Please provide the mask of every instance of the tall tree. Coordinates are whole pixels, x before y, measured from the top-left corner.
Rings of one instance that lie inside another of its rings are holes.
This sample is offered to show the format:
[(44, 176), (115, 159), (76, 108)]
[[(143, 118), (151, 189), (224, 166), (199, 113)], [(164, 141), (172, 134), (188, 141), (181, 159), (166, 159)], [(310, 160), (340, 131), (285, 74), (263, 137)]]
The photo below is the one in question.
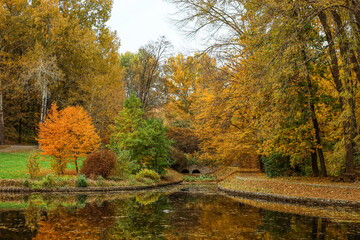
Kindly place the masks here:
[(151, 42), (139, 49), (138, 53), (135, 54), (127, 53), (121, 56), (120, 62), (125, 69), (126, 91), (127, 96), (130, 96), (133, 92), (140, 99), (144, 109), (148, 110), (162, 102), (163, 100), (161, 96), (161, 89), (163, 85), (162, 66), (164, 62), (167, 52), (171, 46), (169, 41), (164, 37), (160, 37), (156, 42)]
[(55, 57), (50, 55), (40, 44), (36, 44), (33, 50), (29, 52), (23, 56), (23, 61), (22, 65), (24, 70), (23, 71), (23, 77), (25, 81), (29, 81), (34, 80), (36, 87), (40, 90), (41, 96), (41, 107), (40, 122), (43, 123), (45, 116), (47, 108), (47, 104), (50, 93), (51, 85), (55, 85), (57, 81), (63, 79), (63, 74), (56, 64), (57, 62)]

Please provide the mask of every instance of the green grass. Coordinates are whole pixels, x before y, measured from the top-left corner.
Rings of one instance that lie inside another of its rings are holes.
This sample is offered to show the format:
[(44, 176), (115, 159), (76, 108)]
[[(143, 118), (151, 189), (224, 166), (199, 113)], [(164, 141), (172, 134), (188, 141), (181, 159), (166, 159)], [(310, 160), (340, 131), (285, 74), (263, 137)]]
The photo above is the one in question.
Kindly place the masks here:
[[(20, 152), (8, 153), (0, 152), (0, 179), (23, 179), (28, 178), (27, 170), (26, 165), (28, 156), (32, 153), (26, 152)], [(40, 166), (42, 170), (46, 169), (50, 169), (50, 162), (48, 161), (41, 161), (41, 162)], [(69, 164), (67, 169), (75, 169), (75, 168), (74, 164)], [(82, 161), (80, 158), (78, 161), (80, 166), (82, 165)]]
[(28, 203), (23, 203), (7, 202), (0, 202), (0, 210), (6, 210), (11, 209), (24, 210), (28, 207)]
[(217, 179), (214, 176), (210, 175), (200, 175), (198, 176), (185, 176), (184, 179), (186, 182), (206, 181), (214, 181)]

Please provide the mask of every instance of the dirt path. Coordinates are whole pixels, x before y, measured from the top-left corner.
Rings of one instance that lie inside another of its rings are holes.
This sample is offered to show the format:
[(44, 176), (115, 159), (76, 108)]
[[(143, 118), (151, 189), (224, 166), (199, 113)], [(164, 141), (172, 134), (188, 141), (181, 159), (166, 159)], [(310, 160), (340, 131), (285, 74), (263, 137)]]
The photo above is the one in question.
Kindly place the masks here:
[(33, 150), (38, 149), (38, 146), (30, 145), (3, 145), (1, 146), (0, 147), (0, 152), (8, 152), (6, 153), (13, 152), (29, 152)]
[(342, 185), (336, 183), (332, 184), (314, 183), (297, 182), (291, 181), (283, 181), (269, 180), (256, 178), (246, 177), (240, 177), (236, 176), (236, 178), (240, 181), (244, 181), (249, 180), (253, 181), (268, 182), (277, 183), (282, 182), (286, 183), (302, 185), (303, 186), (321, 187), (325, 187), (344, 188), (349, 188), (360, 189), (360, 183), (354, 182), (356, 183), (351, 183), (351, 186), (350, 184)]
[(227, 189), (244, 192), (264, 194), (275, 195), (287, 197), (307, 198), (340, 200), (360, 202), (360, 182), (352, 183), (339, 183), (335, 182), (333, 183), (328, 179), (301, 178), (277, 179), (269, 179), (262, 175), (246, 175), (240, 174), (238, 175), (234, 174), (219, 184), (219, 186)]

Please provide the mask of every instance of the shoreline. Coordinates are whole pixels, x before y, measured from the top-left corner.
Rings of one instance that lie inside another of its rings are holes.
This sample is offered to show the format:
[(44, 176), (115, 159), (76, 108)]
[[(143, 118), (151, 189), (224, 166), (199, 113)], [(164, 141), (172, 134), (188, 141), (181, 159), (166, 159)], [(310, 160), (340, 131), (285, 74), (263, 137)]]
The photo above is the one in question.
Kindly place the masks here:
[(348, 207), (358, 209), (360, 209), (360, 201), (355, 201), (335, 199), (324, 199), (320, 198), (302, 197), (297, 197), (284, 195), (265, 193), (238, 190), (226, 188), (221, 186), (217, 185), (217, 189), (228, 194), (232, 196), (236, 196), (241, 197), (246, 199), (259, 200), (264, 200), (270, 202), (305, 205), (306, 206), (327, 207), (331, 206), (344, 207)]
[(102, 193), (113, 192), (130, 191), (147, 190), (160, 188), (175, 185), (180, 184), (184, 181), (182, 180), (179, 181), (164, 183), (142, 186), (123, 186), (101, 187), (89, 187), (81, 188), (77, 187), (63, 188), (39, 188), (41, 189), (23, 188), (19, 187), (17, 188), (0, 188), (0, 193), (9, 194), (18, 194), (41, 193)]

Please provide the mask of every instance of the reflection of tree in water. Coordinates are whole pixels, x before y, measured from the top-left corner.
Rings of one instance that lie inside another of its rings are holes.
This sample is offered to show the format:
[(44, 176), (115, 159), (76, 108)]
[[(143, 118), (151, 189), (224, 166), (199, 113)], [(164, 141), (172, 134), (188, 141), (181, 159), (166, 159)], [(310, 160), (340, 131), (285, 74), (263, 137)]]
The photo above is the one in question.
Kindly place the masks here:
[(4, 212), (0, 212), (0, 239), (3, 240), (7, 239), (6, 240), (10, 239), (13, 240), (17, 240), (32, 239), (33, 233), (30, 229), (25, 226), (25, 217), (24, 212), (22, 212), (14, 210)]
[(99, 230), (90, 225), (82, 215), (80, 215), (78, 211), (70, 211), (63, 206), (59, 206), (59, 207), (53, 210), (49, 210), (47, 216), (42, 218), (39, 222), (39, 226), (38, 233), (35, 238), (35, 240), (56, 239), (86, 239), (90, 240), (95, 239), (99, 239)]
[(107, 230), (116, 224), (115, 211), (115, 210), (117, 206), (114, 202), (110, 202), (106, 201), (100, 204), (94, 203), (86, 204), (86, 206), (79, 211), (79, 215), (83, 216), (86, 220), (86, 221), (92, 228), (96, 228), (100, 230), (100, 238), (98, 239), (105, 239), (105, 235), (107, 234)]
[(37, 230), (38, 226), (38, 221), (39, 221), (41, 216), (40, 214), (40, 210), (37, 204), (33, 202), (30, 202), (25, 212), (25, 225), (31, 232), (35, 232)]
[(35, 239), (224, 239), (225, 235), (227, 239), (311, 239), (315, 240), (336, 239), (346, 239), (351, 240), (360, 239), (360, 223), (339, 223), (316, 217), (310, 217), (259, 209), (221, 195), (205, 195), (201, 193), (187, 192), (177, 192), (167, 197), (162, 193), (142, 193), (130, 196), (122, 195), (115, 200), (101, 201), (99, 197), (87, 196), (68, 196), (67, 201), (63, 202), (63, 198), (52, 200), (41, 197), (33, 197), (28, 201), (29, 205), (26, 211), (6, 211), (0, 213), (0, 239), (30, 239), (36, 234)]
[(116, 215), (118, 216), (118, 220), (115, 226), (108, 230), (107, 239), (133, 239), (137, 238), (152, 239), (165, 239), (164, 234), (165, 230), (169, 229), (167, 209), (168, 211), (171, 207), (167, 197), (163, 195), (158, 197), (158, 201), (145, 205), (136, 201), (136, 197), (121, 201), (116, 201)]
[[(38, 229), (38, 233), (35, 239), (101, 239), (104, 232), (108, 227), (115, 224), (113, 206), (107, 202), (99, 205), (95, 203), (86, 203), (87, 195), (76, 196), (76, 205), (65, 207), (59, 204), (56, 207), (48, 208), (46, 216), (43, 216), (40, 221), (37, 221)], [(36, 219), (35, 216), (38, 216), (34, 207), (33, 215), (29, 214), (26, 221), (33, 226), (36, 220), (32, 221), (32, 219)], [(54, 204), (50, 205), (54, 207)], [(29, 208), (31, 211), (33, 208)]]
[(259, 227), (259, 231), (262, 232), (262, 237), (268, 239), (290, 239), (288, 240), (297, 239), (311, 239), (315, 240), (336, 239), (359, 239), (360, 235), (360, 223), (348, 223), (346, 224), (334, 222), (322, 218), (297, 215), (286, 213), (282, 213), (265, 210), (263, 216), (263, 225)]
[(167, 239), (224, 239), (225, 235), (227, 239), (258, 239), (256, 233), (256, 228), (261, 222), (261, 215), (258, 209), (253, 208), (236, 201), (230, 201), (226, 196), (178, 193), (170, 197), (173, 199), (175, 211), (171, 215), (171, 225), (173, 226), (172, 230), (167, 232), (166, 235)]

